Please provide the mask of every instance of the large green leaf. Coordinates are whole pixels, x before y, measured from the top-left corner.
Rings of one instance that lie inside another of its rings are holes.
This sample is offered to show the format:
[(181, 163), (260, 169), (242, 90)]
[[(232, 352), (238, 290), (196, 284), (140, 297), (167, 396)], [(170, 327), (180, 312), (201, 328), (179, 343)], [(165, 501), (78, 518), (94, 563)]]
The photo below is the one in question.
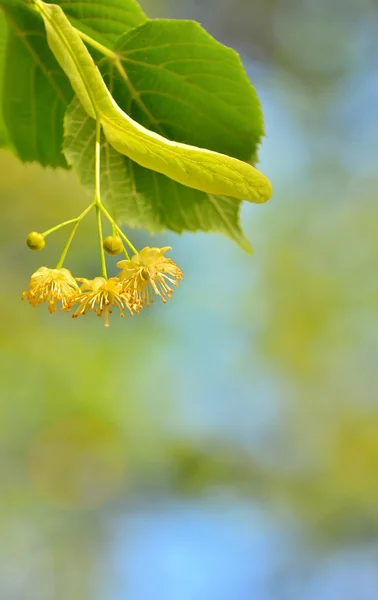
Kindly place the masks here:
[[(241, 198), (261, 203), (269, 198), (271, 191), (270, 182), (247, 162), (254, 157), (263, 131), (261, 110), (255, 93), (244, 72), (238, 55), (217, 42), (193, 22), (150, 21), (124, 35), (115, 43), (116, 34), (146, 19), (134, 1), (102, 0), (95, 2), (84, 0), (79, 2), (61, 2), (71, 22), (94, 40), (117, 52), (104, 49), (109, 61), (101, 67), (118, 104), (113, 100), (82, 41), (58, 6), (36, 2), (43, 14), (56, 69), (43, 72), (40, 99), (44, 98), (47, 82), (55, 89), (57, 80), (68, 92), (65, 103), (73, 93), (62, 75), (64, 70), (88, 115), (100, 119), (107, 139), (103, 143), (103, 190), (114, 212), (132, 225), (146, 227), (152, 231), (171, 229), (178, 231), (189, 230), (222, 231), (247, 249), (248, 245), (240, 229), (238, 212)], [(19, 101), (34, 92), (25, 76), (45, 66), (46, 40), (39, 16), (25, 8), (18, 8), (8, 0), (2, 0), (14, 29), (12, 36), (24, 45), (24, 76), (18, 81), (10, 79), (16, 93), (11, 96)], [(67, 156), (76, 166), (85, 185), (92, 186), (93, 174), (94, 122), (77, 103), (72, 104), (67, 117)], [(43, 152), (50, 157), (53, 153), (44, 140), (44, 134), (51, 135), (51, 109), (53, 105), (51, 94), (45, 104), (18, 123), (13, 121), (12, 138), (15, 132), (28, 131), (30, 138), (42, 143), (28, 146), (28, 160), (35, 158), (43, 162)], [(128, 25), (116, 22), (126, 18), (125, 5), (130, 6)], [(56, 165), (61, 162), (60, 145), (55, 145)], [(42, 129), (35, 117), (43, 114), (46, 120)], [(9, 61), (8, 70), (20, 66)], [(92, 49), (96, 62), (99, 55)], [(26, 89), (21, 87), (27, 81)]]
[(247, 161), (255, 155), (263, 133), (263, 116), (257, 95), (244, 70), (239, 55), (233, 50), (219, 43), (196, 22), (155, 19), (122, 36), (115, 46), (123, 67), (123, 78), (122, 87), (128, 87), (123, 93), (123, 108), (136, 120), (147, 127), (180, 142), (203, 147)]
[[(6, 92), (3, 103), (6, 123), (9, 135), (20, 158), (25, 161), (38, 161), (44, 165), (67, 167), (66, 161), (62, 153), (64, 113), (73, 96), (72, 90), (67, 78), (54, 57), (47, 43), (45, 29), (41, 16), (20, 3), (0, 0), (10, 25), (10, 33), (7, 48), (7, 59), (4, 77)], [(145, 20), (145, 16), (134, 0), (85, 0), (66, 2), (57, 2), (65, 6), (69, 17), (75, 25), (99, 41), (110, 44), (121, 32), (126, 31)], [(0, 29), (0, 58), (3, 40)], [(0, 59), (0, 78), (1, 76), (1, 57)]]
[(7, 57), (4, 84), (4, 115), (9, 134), (20, 158), (24, 161), (38, 160), (42, 165), (65, 166), (66, 162), (62, 153), (63, 121), (65, 110), (73, 95), (71, 87), (68, 81), (49, 48), (46, 39), (43, 24), (39, 16), (23, 6), (6, 7), (6, 15), (11, 28), (7, 48)]
[(271, 184), (263, 174), (246, 162), (210, 150), (172, 141), (147, 129), (134, 120), (118, 106), (109, 92), (92, 58), (77, 32), (68, 21), (60, 7), (37, 0), (37, 5), (45, 23), (49, 45), (62, 68), (66, 72), (74, 90), (87, 113), (92, 117), (100, 121), (107, 140), (116, 150), (146, 168), (159, 172), (184, 185), (213, 194), (222, 194), (259, 203), (267, 201), (271, 195)]
[[(104, 61), (101, 67), (107, 83), (119, 105), (137, 121), (152, 130), (177, 141), (198, 145), (206, 144), (213, 150), (227, 153), (241, 159), (246, 159), (255, 154), (263, 129), (263, 124), (260, 106), (253, 88), (245, 74), (237, 54), (217, 42), (195, 23), (182, 21), (178, 22), (156, 20), (150, 22), (122, 37), (116, 45), (117, 53), (121, 60), (121, 68), (116, 69), (111, 62)], [(102, 148), (102, 192), (116, 219), (137, 227), (145, 227), (151, 231), (170, 229), (179, 232), (186, 230), (217, 231), (227, 235), (246, 249), (250, 247), (241, 230), (239, 220), (240, 202), (233, 198), (203, 193), (179, 184), (157, 173), (145, 169), (116, 152), (104, 141)], [(95, 133), (93, 121), (87, 118), (76, 102), (72, 104), (67, 117), (67, 135), (65, 150), (68, 159), (76, 168), (81, 180), (89, 189), (93, 190), (94, 140)]]
[[(118, 222), (125, 222), (132, 227), (146, 228), (152, 233), (169, 229), (179, 233), (185, 231), (212, 231), (222, 233), (237, 243), (247, 252), (251, 252), (251, 246), (242, 233), (239, 220), (240, 201), (230, 197), (210, 195), (179, 184), (171, 179), (153, 171), (144, 168), (117, 152), (102, 135), (101, 154), (101, 190), (103, 199)], [(94, 191), (94, 162), (95, 122), (86, 113), (79, 101), (75, 99), (69, 107), (66, 117), (66, 128), (65, 151), (68, 162), (74, 165), (82, 183), (92, 195)]]

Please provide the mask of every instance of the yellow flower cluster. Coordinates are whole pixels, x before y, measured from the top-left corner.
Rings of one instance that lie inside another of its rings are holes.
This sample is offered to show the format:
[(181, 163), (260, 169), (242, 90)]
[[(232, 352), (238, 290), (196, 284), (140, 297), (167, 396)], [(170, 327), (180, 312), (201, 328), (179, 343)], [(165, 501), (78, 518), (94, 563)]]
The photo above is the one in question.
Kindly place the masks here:
[[(52, 269), (41, 267), (32, 275), (29, 285), (29, 290), (23, 293), (22, 299), (27, 299), (31, 305), (36, 306), (47, 301), (50, 313), (56, 312), (59, 301), (63, 310), (68, 311), (77, 305), (76, 309), (71, 316), (75, 318), (85, 314), (89, 310), (93, 310), (99, 316), (104, 316), (105, 326), (109, 326), (109, 317), (114, 306), (118, 308), (123, 318), (125, 309), (131, 314), (140, 312), (144, 305), (149, 306), (154, 300), (154, 295), (160, 296), (164, 303), (171, 297), (173, 291), (172, 286), (177, 286), (182, 277), (182, 272), (173, 261), (164, 255), (171, 247), (157, 248), (146, 247), (129, 260), (122, 260), (116, 264), (121, 270), (118, 277), (109, 278), (97, 277), (92, 280), (81, 278), (74, 278), (66, 268)], [(77, 282), (82, 283), (80, 288)]]
[(169, 285), (178, 286), (178, 280), (182, 280), (182, 272), (173, 261), (164, 255), (172, 247), (156, 248), (146, 247), (137, 254), (133, 256), (131, 260), (122, 260), (117, 263), (117, 267), (122, 269), (119, 278), (122, 282), (124, 290), (129, 292), (132, 297), (138, 298), (142, 306), (145, 304), (148, 306), (154, 301), (154, 294), (161, 297), (164, 303), (170, 298), (174, 290)]
[(31, 277), (29, 285), (30, 289), (22, 294), (22, 299), (27, 299), (31, 305), (36, 306), (44, 302), (48, 302), (48, 309), (51, 314), (57, 311), (57, 303), (61, 301), (63, 310), (68, 310), (74, 301), (79, 291), (79, 287), (76, 281), (71, 274), (69, 270), (64, 268), (56, 269), (52, 269), (44, 267), (40, 267)]

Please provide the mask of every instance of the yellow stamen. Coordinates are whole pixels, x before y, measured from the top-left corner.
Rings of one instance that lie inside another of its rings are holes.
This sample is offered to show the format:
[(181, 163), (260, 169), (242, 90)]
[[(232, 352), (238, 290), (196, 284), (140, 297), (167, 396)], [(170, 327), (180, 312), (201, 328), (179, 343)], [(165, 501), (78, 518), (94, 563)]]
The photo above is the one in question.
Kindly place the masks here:
[(70, 271), (64, 268), (56, 269), (51, 269), (44, 267), (40, 267), (31, 277), (29, 284), (30, 289), (22, 293), (22, 300), (27, 299), (32, 306), (36, 306), (44, 302), (48, 303), (48, 309), (51, 314), (57, 311), (57, 303), (61, 301), (63, 310), (68, 310), (80, 291), (78, 286)]
[(140, 301), (142, 305), (146, 304), (148, 307), (154, 300), (154, 294), (161, 297), (164, 303), (171, 298), (174, 291), (171, 286), (177, 286), (179, 280), (182, 280), (183, 274), (177, 265), (169, 258), (165, 257), (165, 253), (172, 248), (168, 247), (160, 248), (154, 248), (146, 247), (129, 260), (118, 261), (117, 266), (122, 269), (119, 275), (124, 291), (130, 292), (132, 296)]
[(104, 316), (105, 326), (109, 328), (109, 315), (112, 313), (111, 306), (115, 306), (119, 308), (121, 317), (123, 317), (126, 308), (132, 316), (133, 311), (138, 312), (139, 308), (138, 304), (131, 299), (130, 295), (123, 291), (122, 286), (118, 278), (112, 278), (106, 279), (102, 277), (97, 277), (92, 280), (77, 278), (78, 281), (82, 282), (81, 290), (80, 294), (76, 297), (75, 304), (78, 303), (79, 305), (73, 314), (73, 318), (86, 314), (87, 310), (93, 310), (99, 316)]

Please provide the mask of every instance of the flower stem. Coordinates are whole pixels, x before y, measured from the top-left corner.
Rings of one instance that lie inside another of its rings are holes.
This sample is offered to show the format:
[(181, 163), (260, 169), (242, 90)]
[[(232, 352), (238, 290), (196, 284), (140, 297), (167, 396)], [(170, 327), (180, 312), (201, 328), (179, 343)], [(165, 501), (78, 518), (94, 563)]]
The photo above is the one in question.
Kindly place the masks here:
[(62, 267), (66, 256), (73, 239), (78, 228), (80, 224), (83, 219), (90, 211), (94, 205), (94, 201), (76, 218), (61, 224), (54, 228), (43, 234), (45, 236), (59, 228), (70, 223), (74, 222), (75, 224), (71, 231), (71, 232), (64, 247), (58, 262), (56, 266), (56, 270)]
[(121, 62), (119, 55), (94, 39), (80, 30), (76, 28), (75, 29), (82, 40), (90, 46), (94, 48), (104, 56), (112, 61), (119, 72), (123, 78), (127, 80), (127, 75)]
[(103, 240), (101, 216), (101, 206), (102, 208), (100, 189), (100, 170), (101, 148), (101, 124), (100, 120), (96, 120), (96, 135), (95, 158), (95, 198), (94, 200), (96, 207), (97, 224), (99, 244), (100, 253), (101, 273), (103, 278), (107, 279), (107, 271), (104, 248), (103, 247)]
[(136, 249), (114, 220), (102, 204), (100, 202), (100, 207), (105, 216), (111, 224), (116, 230), (120, 236), (132, 251), (134, 254), (138, 254), (138, 252)]
[(75, 223), (78, 221), (79, 217), (78, 217), (71, 219), (61, 223), (49, 229), (42, 233), (43, 236), (46, 237), (52, 233), (53, 233), (61, 228), (70, 224)]
[(111, 60), (122, 77), (126, 80), (128, 80), (128, 78), (124, 68), (121, 62), (119, 55), (94, 39), (80, 30), (76, 28), (74, 28), (82, 40), (90, 46), (94, 48), (104, 56), (110, 60)]
[(74, 226), (63, 249), (62, 253), (56, 266), (56, 270), (62, 267), (67, 253), (69, 248), (71, 244), (77, 229), (80, 223), (81, 222), (77, 221)]
[[(102, 274), (106, 278), (106, 265), (103, 245), (101, 219), (100, 210), (111, 224), (113, 235), (117, 232), (134, 254), (137, 254), (138, 252), (102, 204), (100, 193), (100, 140), (101, 126), (100, 121), (96, 121), (96, 151), (95, 196), (95, 202), (97, 215), (97, 219), (100, 247), (100, 254)], [(81, 39), (106, 57), (114, 62), (117, 68), (122, 68), (119, 57), (115, 52), (98, 42), (88, 35), (75, 28)], [(126, 249), (124, 249), (125, 256), (129, 258)]]
[(105, 56), (115, 61), (117, 60), (117, 54), (105, 46), (95, 40), (91, 37), (79, 30), (79, 29), (75, 28), (81, 39), (89, 45), (96, 49), (98, 51)]

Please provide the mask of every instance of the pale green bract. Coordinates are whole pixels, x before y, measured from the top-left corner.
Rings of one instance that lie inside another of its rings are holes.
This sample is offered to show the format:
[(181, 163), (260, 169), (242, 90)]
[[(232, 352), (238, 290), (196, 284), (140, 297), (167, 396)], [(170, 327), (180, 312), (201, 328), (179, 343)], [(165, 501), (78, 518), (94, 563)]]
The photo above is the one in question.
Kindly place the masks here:
[(69, 79), (75, 92), (88, 115), (94, 119), (100, 119), (107, 141), (118, 151), (142, 166), (162, 174), (186, 186), (212, 194), (219, 194), (258, 203), (267, 201), (271, 197), (272, 189), (269, 180), (261, 173), (249, 164), (234, 158), (208, 150), (171, 141), (162, 136), (147, 129), (129, 117), (116, 103), (106, 86), (98, 69), (76, 30), (71, 25), (59, 6), (44, 3), (38, 0), (37, 5), (45, 23), (49, 44), (57, 60)]

